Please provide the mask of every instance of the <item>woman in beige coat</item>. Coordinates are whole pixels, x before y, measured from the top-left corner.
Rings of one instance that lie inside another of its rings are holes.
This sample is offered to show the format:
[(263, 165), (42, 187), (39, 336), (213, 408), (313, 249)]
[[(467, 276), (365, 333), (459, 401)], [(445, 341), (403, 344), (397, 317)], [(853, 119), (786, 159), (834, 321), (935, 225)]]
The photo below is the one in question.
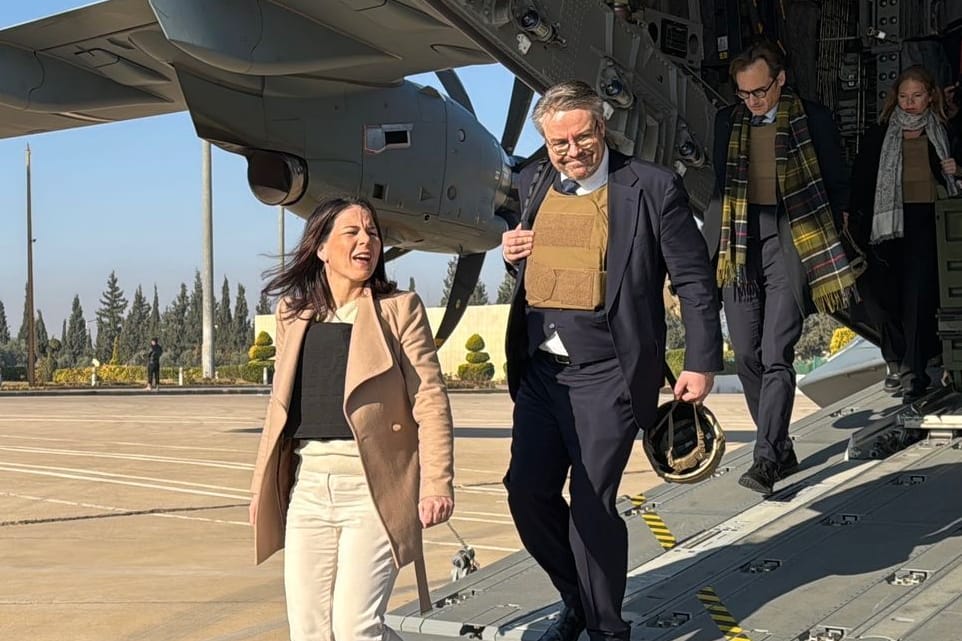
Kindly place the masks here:
[(302, 238), (286, 266), (272, 271), (264, 292), (281, 297), (277, 311), (275, 377), (253, 476), (250, 518), (255, 534), (255, 559), (258, 564), (285, 546), (285, 592), (292, 641), (362, 641), (400, 638), (382, 622), (398, 568), (414, 561), (422, 609), (430, 609), (424, 574), (421, 529), (447, 521), (453, 510), (453, 434), (450, 408), (425, 310), (416, 293), (399, 292), (386, 276), (380, 230), (374, 209), (366, 200), (343, 198), (323, 202), (308, 219)]

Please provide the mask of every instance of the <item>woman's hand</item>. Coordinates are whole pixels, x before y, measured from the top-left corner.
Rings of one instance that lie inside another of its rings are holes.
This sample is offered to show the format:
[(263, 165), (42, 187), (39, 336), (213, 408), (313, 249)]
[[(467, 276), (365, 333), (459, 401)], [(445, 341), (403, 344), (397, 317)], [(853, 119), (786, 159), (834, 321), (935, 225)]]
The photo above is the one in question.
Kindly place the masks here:
[(421, 499), (418, 507), (420, 520), (424, 528), (428, 528), (446, 521), (451, 517), (454, 509), (454, 502), (452, 498), (439, 496), (430, 496)]
[(942, 170), (945, 174), (949, 176), (957, 176), (958, 166), (954, 158), (948, 158), (941, 161)]

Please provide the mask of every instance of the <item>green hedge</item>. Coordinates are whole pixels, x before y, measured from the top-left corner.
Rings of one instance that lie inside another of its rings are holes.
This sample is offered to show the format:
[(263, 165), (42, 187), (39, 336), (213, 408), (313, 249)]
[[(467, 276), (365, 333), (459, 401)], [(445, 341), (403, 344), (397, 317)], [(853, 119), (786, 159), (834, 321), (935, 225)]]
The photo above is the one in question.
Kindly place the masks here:
[[(97, 375), (100, 384), (126, 384), (146, 382), (146, 366), (129, 366), (105, 365), (98, 368)], [(263, 379), (263, 363), (252, 362), (245, 365), (225, 365), (216, 368), (218, 380), (227, 382), (232, 380), (261, 383)], [(63, 385), (86, 386), (90, 384), (93, 367), (69, 368), (59, 369), (53, 372), (53, 383)], [(183, 368), (184, 384), (189, 385), (204, 381), (201, 367)], [(179, 379), (179, 368), (169, 367), (162, 367), (160, 371), (160, 379), (168, 384), (176, 384)], [(274, 370), (269, 366), (268, 381), (270, 381)]]
[(476, 364), (485, 363), (489, 361), (490, 357), (488, 353), (478, 351), (480, 352), (468, 352), (465, 357), (467, 363)]
[[(665, 359), (672, 373), (677, 377), (684, 369), (685, 353), (685, 348), (666, 350)], [(724, 354), (724, 368), (719, 374), (727, 375), (736, 373), (733, 353), (729, 351)]]
[(263, 361), (271, 359), (275, 356), (276, 348), (273, 346), (265, 346), (253, 345), (248, 351), (248, 356), (251, 361)]

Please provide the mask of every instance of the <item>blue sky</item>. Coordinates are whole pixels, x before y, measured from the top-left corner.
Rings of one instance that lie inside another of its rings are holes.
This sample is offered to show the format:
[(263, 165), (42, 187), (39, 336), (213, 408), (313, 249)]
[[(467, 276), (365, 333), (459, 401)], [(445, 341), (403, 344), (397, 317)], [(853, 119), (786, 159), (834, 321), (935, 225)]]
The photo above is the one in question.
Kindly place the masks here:
[[(11, 331), (16, 332), (22, 318), (26, 277), (25, 148), (28, 142), (32, 150), (34, 265), (36, 303), (52, 336), (58, 335), (74, 294), (79, 294), (87, 321), (92, 320), (109, 273), (115, 269), (129, 301), (139, 283), (149, 298), (156, 283), (162, 308), (173, 298), (181, 281), (191, 286), (201, 255), (201, 144), (186, 113), (171, 115), (0, 141), (0, 300), (4, 304)], [(214, 247), (215, 290), (218, 297), (224, 276), (230, 278), (232, 297), (238, 281), (246, 287), (251, 308), (261, 284), (260, 273), (274, 262), (265, 254), (277, 254), (277, 209), (262, 205), (249, 193), (244, 159), (215, 148), (213, 154)], [(480, 121), (500, 138), (513, 77), (497, 64), (459, 70)], [(450, 256), (415, 252), (389, 264), (389, 273), (404, 288), (413, 275), (417, 289), (428, 305), (436, 304), (441, 294), (441, 280)], [(80, 0), (35, 0), (0, 3), (0, 29), (89, 4)], [(489, 254), (482, 276), (492, 299), (504, 274), (498, 248)], [(530, 153), (539, 143), (533, 127), (527, 123), (516, 153)], [(303, 227), (301, 219), (289, 213), (286, 225), (287, 248), (297, 241)], [(441, 88), (432, 73), (409, 79)]]

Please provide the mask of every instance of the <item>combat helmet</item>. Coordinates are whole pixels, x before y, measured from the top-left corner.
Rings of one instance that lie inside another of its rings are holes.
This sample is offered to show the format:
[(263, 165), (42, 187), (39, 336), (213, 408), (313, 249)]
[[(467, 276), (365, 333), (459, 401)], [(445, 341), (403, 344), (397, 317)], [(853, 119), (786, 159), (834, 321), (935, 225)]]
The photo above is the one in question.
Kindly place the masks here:
[(664, 481), (675, 483), (696, 483), (710, 477), (716, 470), (725, 451), (725, 435), (714, 415), (705, 405), (675, 400), (663, 404), (657, 408), (654, 425), (645, 431), (643, 437), (643, 447), (653, 469)]

